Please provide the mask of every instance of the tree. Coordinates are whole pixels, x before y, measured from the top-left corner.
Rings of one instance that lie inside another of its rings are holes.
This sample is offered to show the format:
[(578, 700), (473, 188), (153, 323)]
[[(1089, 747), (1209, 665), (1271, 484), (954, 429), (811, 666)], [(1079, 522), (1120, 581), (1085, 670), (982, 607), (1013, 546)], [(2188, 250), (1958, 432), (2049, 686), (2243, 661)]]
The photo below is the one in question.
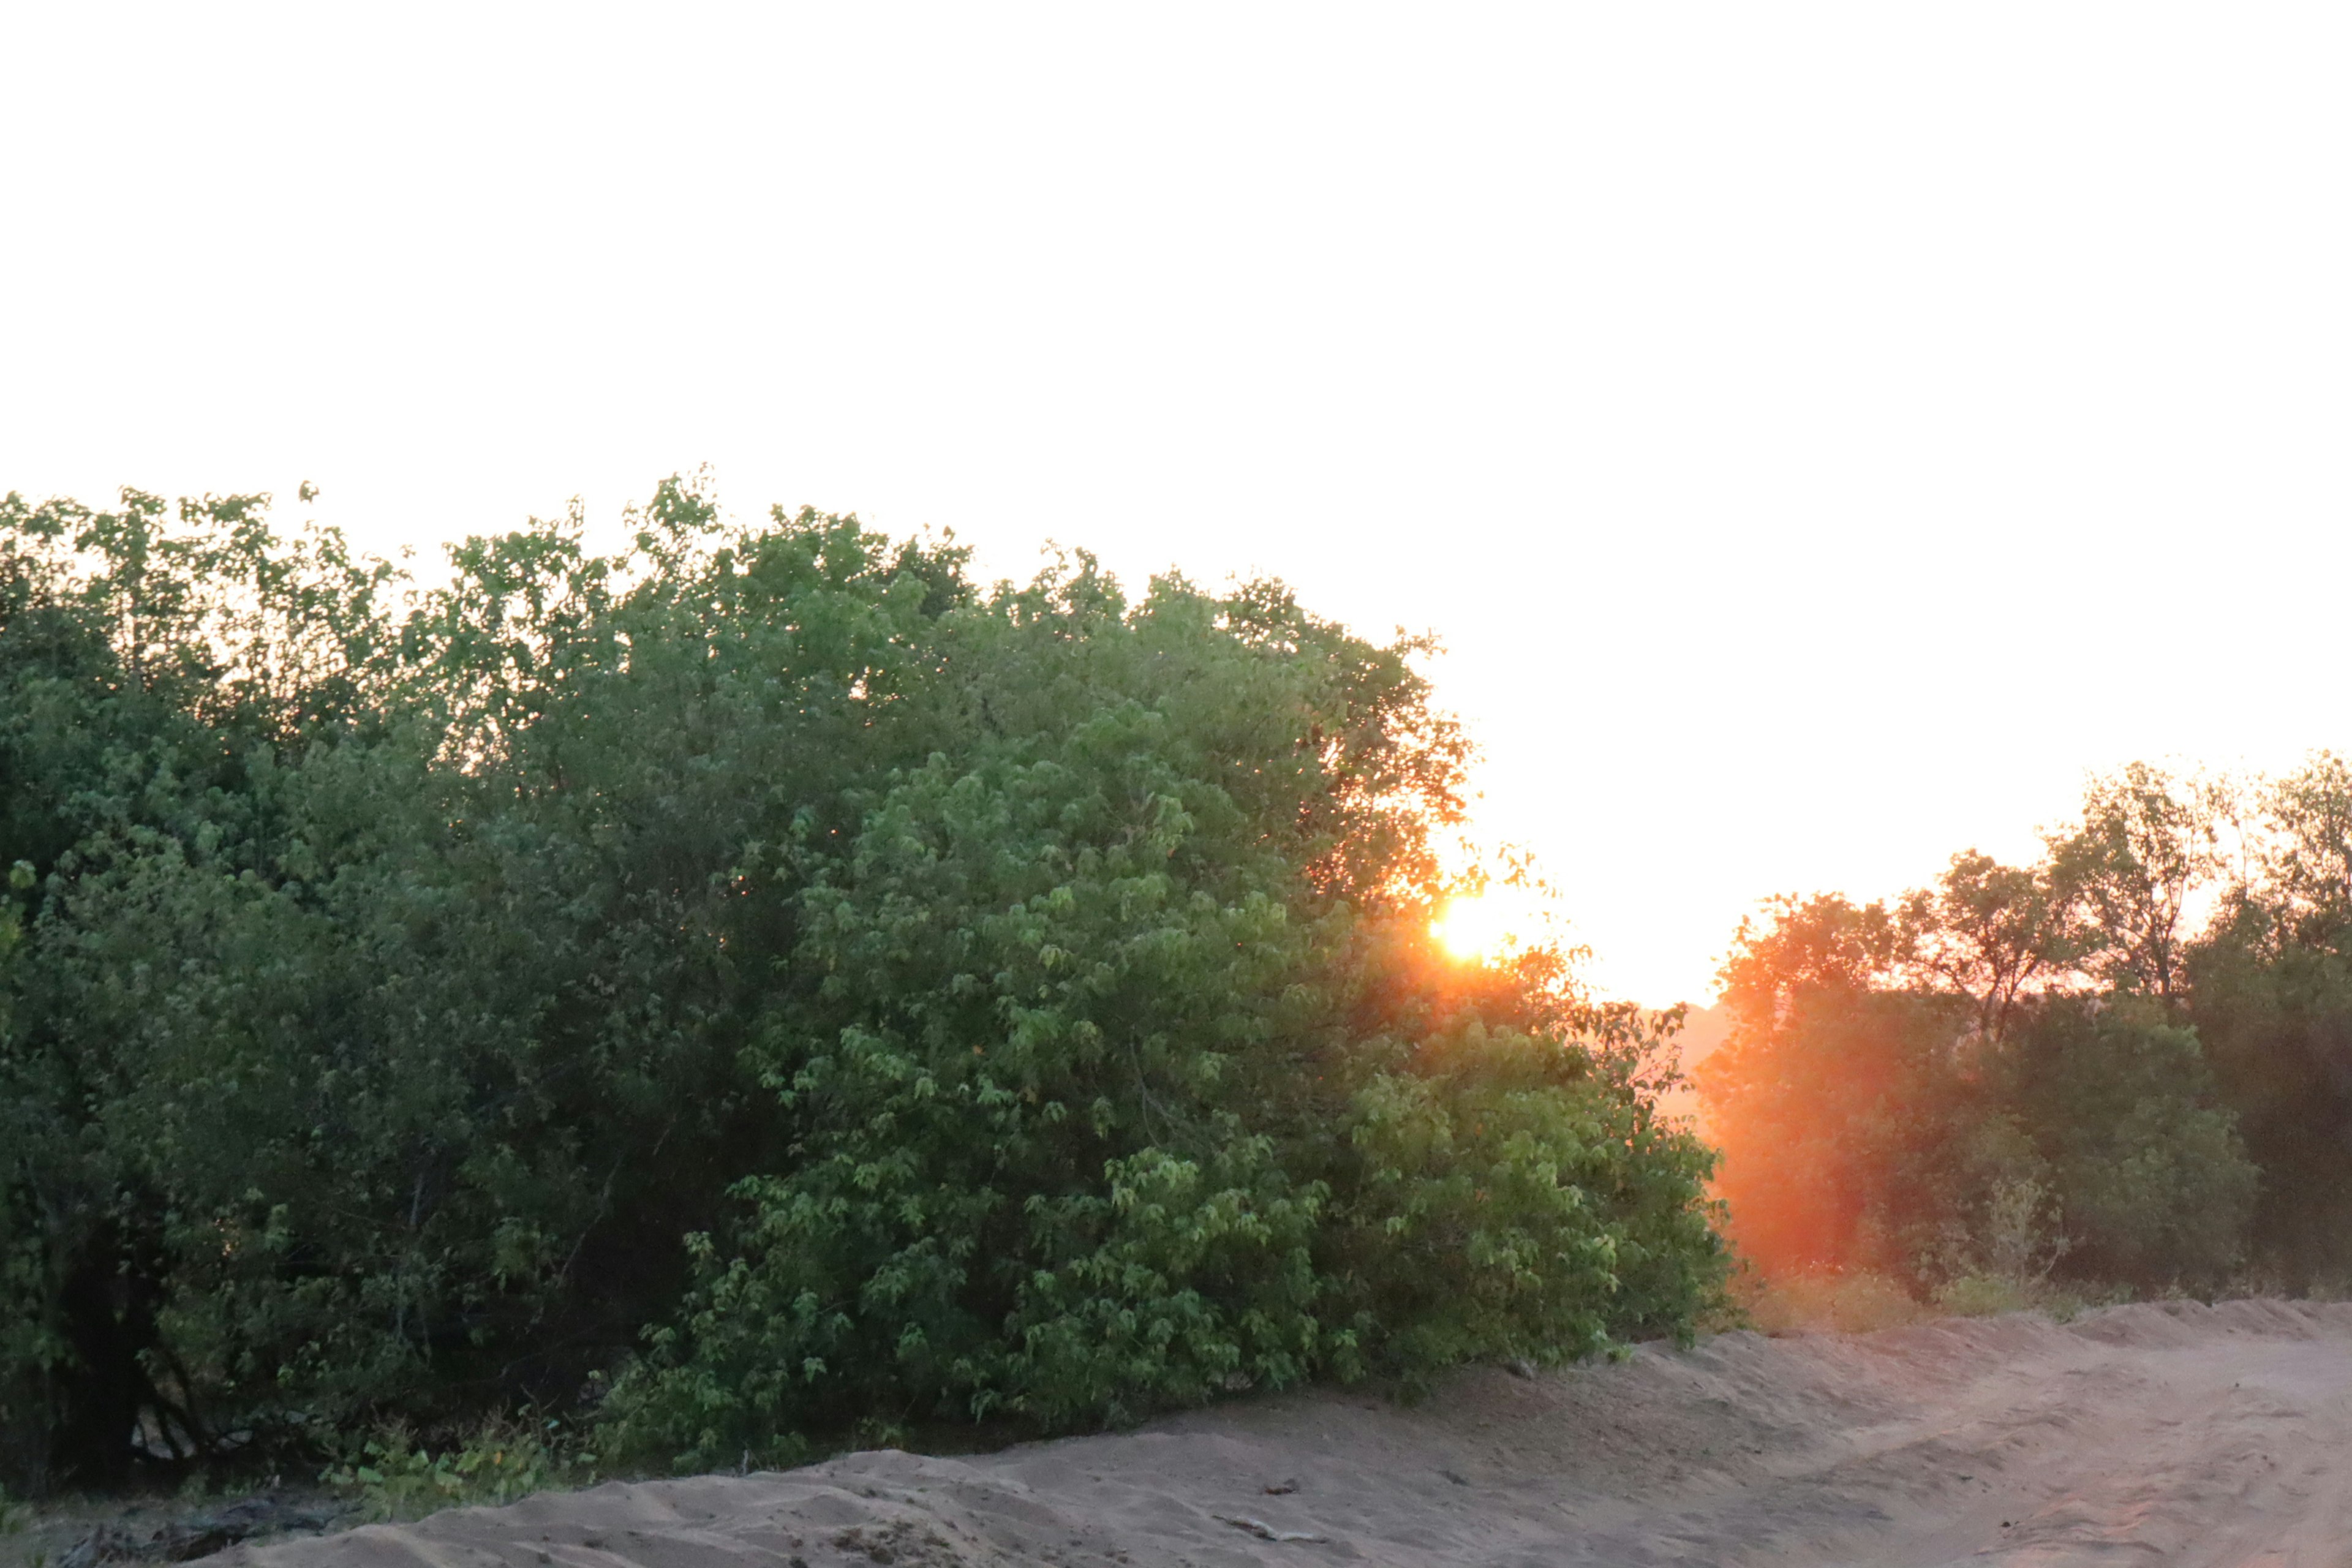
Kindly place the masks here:
[(669, 480), (602, 554), (575, 514), (454, 546), (446, 585), (423, 592), (324, 531), (273, 533), (262, 499), (0, 505), (0, 864), (29, 864), (0, 1060), (0, 1458), (12, 1479), (103, 1482), (142, 1462), (134, 1428), (195, 1465), (236, 1433), (297, 1460), (318, 1430), (396, 1416), (429, 1428), (521, 1402), (575, 1409), (583, 1385), (641, 1355), (604, 1409), (607, 1436), (652, 1458), (786, 1452), (879, 1411), (1066, 1428), (1256, 1384), (1495, 1355), (1559, 1358), (1635, 1334), (1685, 1331), (1721, 1283), (1701, 1146), (1656, 1115), (1658, 1019), (1582, 1005), (1557, 952), (1465, 968), (1433, 947), (1433, 832), (1457, 816), (1468, 743), (1412, 666), (1418, 644), (1373, 645), (1307, 613), (1277, 584), (1212, 595), (1171, 577), (1135, 605), (1082, 552), (1025, 585), (974, 586), (951, 540), (892, 540), (808, 510), (736, 526), (696, 484)]
[[(1926, 1288), (1972, 1271), (2064, 1269), (2087, 1279), (2148, 1285), (2214, 1279), (2242, 1258), (2257, 1177), (2195, 1033), (2131, 985), (2133, 952), (2173, 954), (2181, 890), (2147, 868), (2174, 865), (2125, 832), (2122, 860), (2102, 829), (2071, 837), (2042, 864), (2007, 868), (1973, 850), (1956, 857), (1936, 886), (1905, 894), (1893, 914), (1833, 895), (1774, 900), (1768, 921), (1744, 921), (1720, 978), (1734, 1019), (1729, 1042), (1708, 1061), (1697, 1085), (1724, 1153), (1720, 1187), (1740, 1249), (1769, 1271), (1860, 1267), (1888, 1270)], [(2147, 940), (2135, 949), (2087, 942), (2074, 909), (2081, 900)], [(2086, 995), (2079, 965), (2087, 950), (2114, 960), (2119, 985)], [(2150, 807), (2094, 788), (2092, 821)], [(2169, 911), (2175, 926), (2153, 931), (2148, 910)], [(2086, 893), (2077, 878), (2108, 879)]]
[(1822, 894), (1806, 900), (1785, 894), (1766, 902), (1767, 921), (1743, 915), (1718, 977), (1722, 1000), (1751, 1037), (1767, 1031), (1809, 994), (1853, 994), (1888, 980), (1909, 955), (1905, 931), (1882, 902), (1858, 907), (1840, 894)]
[(2056, 1202), (2056, 1223), (2068, 1246), (2065, 1267), (2083, 1278), (2147, 1285), (2219, 1279), (2242, 1259), (2258, 1179), (2231, 1112), (2221, 1104), (2197, 1034), (2144, 997), (2130, 995), (2096, 1007), (2076, 999), (2054, 999), (2041, 1008), (2004, 1056), (2002, 1096), (2038, 1155), (2037, 1171)]
[(1990, 1041), (2004, 1036), (2022, 999), (2033, 991), (2064, 984), (2080, 952), (2072, 930), (2073, 889), (2048, 863), (2031, 867), (2008, 867), (1973, 848), (1956, 855), (1934, 888), (1908, 891), (1898, 904), (1897, 931), (1906, 962), (1924, 986), (1945, 989), (1969, 1001), (1977, 1034)]
[(697, 1242), (702, 1270), (685, 1313), (612, 1399), (616, 1441), (705, 1463), (736, 1454), (790, 1457), (807, 1434), (861, 1416), (897, 1422), (1006, 1415), (1052, 1426), (1095, 1423), (1214, 1393), (1380, 1366), (1412, 1374), (1473, 1355), (1573, 1355), (1630, 1331), (1675, 1331), (1712, 1291), (1720, 1262), (1700, 1195), (1705, 1153), (1654, 1117), (1626, 1021), (1560, 1002), (1541, 961), (1466, 986), (1433, 948), (1430, 831), (1454, 812), (1461, 751), (1402, 658), (1353, 641), (1261, 587), (1219, 600), (1169, 578), (1132, 611), (1087, 562), (952, 615), (940, 627), (945, 678), (909, 700), (935, 751), (866, 792), (839, 853), (800, 893), (799, 964), (824, 984), (771, 996), (752, 1054), (793, 1128), (794, 1161), (740, 1184), (737, 1222)]
[(2302, 768), (2272, 784), (2263, 795), (2263, 813), (2270, 836), (2260, 860), (2267, 903), (2290, 939), (2305, 947), (2340, 951), (2352, 926), (2352, 766), (2330, 752), (2315, 752)]
[(2221, 873), (2221, 828), (2232, 811), (2227, 784), (2210, 777), (2179, 780), (2151, 765), (2135, 762), (2115, 774), (2092, 779), (2086, 787), (2079, 826), (2049, 840), (2055, 883), (2065, 889), (2084, 924), (2081, 958), (2106, 988), (2153, 996), (2170, 1005), (2183, 999), (2191, 909)]

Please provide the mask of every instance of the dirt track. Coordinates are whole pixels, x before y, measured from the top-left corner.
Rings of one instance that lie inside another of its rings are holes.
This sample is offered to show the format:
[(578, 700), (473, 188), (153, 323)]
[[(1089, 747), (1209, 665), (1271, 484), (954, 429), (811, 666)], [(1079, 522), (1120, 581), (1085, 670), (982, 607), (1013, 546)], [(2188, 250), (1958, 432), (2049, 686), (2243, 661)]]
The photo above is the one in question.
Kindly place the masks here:
[(2063, 1328), (2035, 1317), (1957, 1321), (1855, 1337), (1721, 1337), (1687, 1352), (1643, 1349), (1625, 1363), (1525, 1380), (1488, 1370), (1456, 1377), (1420, 1409), (1328, 1391), (1202, 1412), (1129, 1434), (1038, 1445), (967, 1460), (869, 1452), (793, 1473), (625, 1485), (223, 1554), (261, 1568), (818, 1568), (837, 1564), (1539, 1564), (1742, 1563), (2352, 1565), (2352, 1305), (2237, 1302), (2114, 1308)]

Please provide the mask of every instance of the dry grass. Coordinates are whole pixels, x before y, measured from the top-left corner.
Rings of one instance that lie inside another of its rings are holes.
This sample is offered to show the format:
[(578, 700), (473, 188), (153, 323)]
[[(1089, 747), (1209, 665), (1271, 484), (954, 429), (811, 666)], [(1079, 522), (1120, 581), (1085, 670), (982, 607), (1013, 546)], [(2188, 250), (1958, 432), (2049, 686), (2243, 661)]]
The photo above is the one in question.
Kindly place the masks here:
[(1908, 1324), (1933, 1315), (1931, 1309), (1916, 1300), (1899, 1281), (1886, 1275), (1871, 1271), (1825, 1269), (1754, 1281), (1742, 1303), (1748, 1320), (1758, 1330), (1774, 1336), (1811, 1332), (1864, 1332)]
[(2063, 1323), (2089, 1309), (2133, 1299), (2127, 1289), (2090, 1290), (2057, 1285), (2039, 1277), (1976, 1272), (1948, 1281), (1923, 1299), (1895, 1276), (1870, 1270), (1820, 1269), (1773, 1279), (1754, 1278), (1738, 1300), (1748, 1324), (1769, 1335), (1867, 1332), (1945, 1317), (1972, 1318), (2038, 1310)]

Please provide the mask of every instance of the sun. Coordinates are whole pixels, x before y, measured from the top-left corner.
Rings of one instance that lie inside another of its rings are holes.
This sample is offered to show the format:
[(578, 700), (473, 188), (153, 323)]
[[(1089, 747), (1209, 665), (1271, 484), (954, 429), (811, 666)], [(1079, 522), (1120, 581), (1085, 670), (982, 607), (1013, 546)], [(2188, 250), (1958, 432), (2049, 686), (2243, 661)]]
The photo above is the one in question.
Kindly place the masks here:
[(1522, 889), (1492, 885), (1480, 893), (1450, 898), (1439, 917), (1432, 922), (1431, 932), (1452, 957), (1463, 962), (1487, 962), (1500, 957), (1515, 946), (1531, 945), (1539, 934), (1543, 919), (1536, 900)]

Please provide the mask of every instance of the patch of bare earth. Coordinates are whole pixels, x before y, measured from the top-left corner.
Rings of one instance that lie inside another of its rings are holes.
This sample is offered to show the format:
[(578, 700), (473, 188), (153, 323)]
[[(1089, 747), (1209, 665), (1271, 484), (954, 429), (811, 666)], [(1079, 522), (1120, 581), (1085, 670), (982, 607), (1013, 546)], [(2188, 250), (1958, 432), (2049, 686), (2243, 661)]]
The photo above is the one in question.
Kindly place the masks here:
[(228, 1568), (955, 1568), (982, 1564), (1202, 1568), (1224, 1564), (2062, 1564), (2338, 1565), (2352, 1562), (2352, 1305), (2242, 1301), (2116, 1307), (2063, 1327), (2033, 1315), (1949, 1321), (1854, 1336), (1722, 1336), (1686, 1352), (1647, 1347), (1622, 1363), (1522, 1379), (1497, 1369), (1460, 1374), (1417, 1409), (1329, 1390), (1198, 1412), (1142, 1429), (955, 1459), (866, 1452), (791, 1473), (625, 1483), (316, 1539), (236, 1547), (210, 1561)]

